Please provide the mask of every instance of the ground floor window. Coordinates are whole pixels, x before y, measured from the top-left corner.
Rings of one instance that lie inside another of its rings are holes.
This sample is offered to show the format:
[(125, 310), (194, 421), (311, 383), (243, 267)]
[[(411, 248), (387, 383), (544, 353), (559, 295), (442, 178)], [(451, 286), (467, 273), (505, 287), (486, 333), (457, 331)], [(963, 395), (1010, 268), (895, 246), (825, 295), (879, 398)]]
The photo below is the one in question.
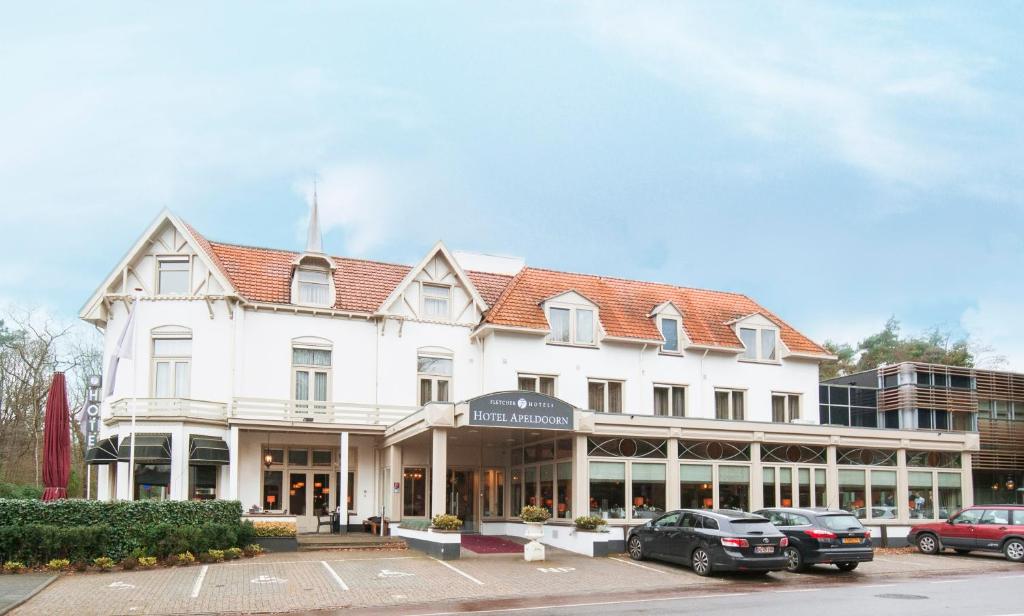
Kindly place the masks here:
[(555, 517), (559, 519), (573, 519), (572, 504), (572, 462), (566, 462), (557, 464), (557, 488), (558, 502)]
[(281, 510), (284, 502), (282, 497), (283, 475), (283, 471), (276, 471), (266, 470), (263, 474), (263, 509), (268, 511)]
[(933, 477), (931, 472), (911, 471), (908, 475), (908, 495), (910, 518), (915, 519), (934, 519), (934, 502)]
[(956, 513), (962, 506), (961, 477), (960, 473), (945, 473), (939, 472), (938, 477), (939, 511), (939, 519), (946, 519)]
[(219, 472), (219, 467), (212, 465), (189, 465), (189, 500), (211, 500), (216, 498), (217, 483), (217, 479)]
[(540, 495), (539, 502), (541, 507), (547, 510), (550, 515), (554, 518), (554, 466), (550, 464), (539, 466), (540, 484)]
[(775, 469), (772, 467), (767, 467), (763, 469), (762, 485), (763, 497), (763, 507), (776, 507), (777, 503), (775, 485)]
[[(345, 504), (346, 511), (351, 512), (355, 512), (354, 500), (355, 498), (355, 488), (356, 472), (353, 470), (349, 470), (347, 474), (348, 479), (346, 489), (347, 487), (347, 492)], [(336, 475), (338, 485), (340, 490), (341, 478), (341, 474), (339, 471)], [(336, 505), (340, 506), (340, 502)]]
[(166, 500), (170, 498), (170, 465), (156, 464), (136, 464), (134, 472), (134, 500)]
[(632, 518), (637, 519), (650, 519), (664, 513), (666, 505), (666, 492), (665, 487), (666, 473), (664, 464), (641, 463), (633, 463), (631, 467), (632, 499)]
[(406, 467), (403, 472), (403, 515), (413, 517), (426, 517), (426, 467)]
[(505, 483), (505, 472), (500, 469), (486, 469), (483, 473), (483, 483), (482, 487), (483, 497), (483, 517), (499, 517), (503, 515), (504, 507)]
[(826, 469), (814, 469), (814, 493), (815, 499), (813, 504), (817, 507), (828, 507), (827, 491), (826, 474)]
[(330, 494), (331, 490), (330, 483), (330, 473), (315, 473), (313, 476), (313, 515), (321, 515), (329, 512), (331, 508), (330, 501)]
[(840, 508), (854, 514), (861, 519), (866, 517), (865, 471), (841, 469), (839, 473), (839, 486)]
[(719, 493), (719, 508), (747, 511), (749, 506), (749, 483), (750, 475), (748, 466), (730, 466), (722, 465), (718, 467)]
[(711, 465), (697, 465), (685, 464), (680, 466), (680, 487), (681, 507), (692, 509), (709, 509), (713, 507), (713, 482)]
[(306, 514), (306, 473), (291, 473), (289, 477), (289, 504), (287, 512), (292, 515), (301, 516)]
[(625, 519), (626, 515), (625, 504), (625, 463), (619, 462), (590, 462), (590, 514), (607, 519)]
[(871, 505), (870, 518), (875, 519), (894, 519), (898, 517), (898, 513), (896, 505), (896, 471), (890, 471), (872, 470), (870, 478), (871, 484)]

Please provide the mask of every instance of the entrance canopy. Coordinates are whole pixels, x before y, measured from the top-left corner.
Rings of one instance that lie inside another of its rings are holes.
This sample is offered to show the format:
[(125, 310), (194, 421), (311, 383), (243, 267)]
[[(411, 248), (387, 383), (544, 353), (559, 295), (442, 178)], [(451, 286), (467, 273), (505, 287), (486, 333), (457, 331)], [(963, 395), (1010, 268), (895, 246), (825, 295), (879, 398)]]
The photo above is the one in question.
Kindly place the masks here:
[(118, 451), (118, 462), (130, 462), (131, 450), (133, 440), (137, 440), (134, 459), (135, 463), (154, 464), (171, 464), (171, 434), (135, 434), (134, 438), (130, 436), (120, 443)]
[(96, 445), (88, 449), (85, 455), (85, 462), (88, 464), (110, 464), (118, 462), (118, 436), (115, 435), (108, 438), (98, 441)]
[(190, 439), (190, 444), (189, 463), (195, 465), (225, 465), (229, 464), (229, 452), (228, 447), (224, 440), (217, 437), (197, 436), (193, 435)]

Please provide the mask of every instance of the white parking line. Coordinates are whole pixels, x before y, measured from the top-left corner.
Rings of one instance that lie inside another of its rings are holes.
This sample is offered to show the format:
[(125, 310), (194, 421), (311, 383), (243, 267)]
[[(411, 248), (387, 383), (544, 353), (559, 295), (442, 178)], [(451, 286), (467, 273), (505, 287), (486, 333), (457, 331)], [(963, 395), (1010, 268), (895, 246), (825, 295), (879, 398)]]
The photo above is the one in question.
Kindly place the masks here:
[(1024, 578), (1024, 575), (1009, 575), (1005, 576), (999, 576), (999, 579), (1011, 579)]
[(878, 584), (876, 585), (869, 585), (861, 586), (861, 588), (866, 588), (864, 589), (873, 588), (884, 588), (893, 587), (897, 585), (895, 584)]
[(435, 561), (468, 579), (473, 582), (479, 585), (484, 585), (484, 582), (483, 582), (463, 571), (455, 567), (444, 561), (431, 557)]
[(797, 593), (816, 592), (822, 589), (818, 588), (812, 589), (800, 589), (780, 590), (776, 590), (772, 592), (779, 593)]
[[(365, 561), (396, 560), (419, 559), (422, 557), (414, 556), (402, 556), (398, 557), (384, 557), (362, 558), (338, 559), (327, 560), (327, 562), (350, 562)], [(261, 564), (306, 564), (316, 562), (311, 560), (305, 560), (301, 561), (257, 561)], [(242, 566), (254, 564), (254, 561), (241, 561), (226, 563), (222, 566)]]
[[(504, 608), (450, 612), (436, 612), (419, 614), (416, 616), (449, 616), (455, 614), (472, 614), (501, 613), (542, 610), (550, 610), (558, 608), (590, 607), (595, 606), (624, 605), (680, 600), (702, 599), (745, 596), (753, 593), (743, 592), (741, 593), (725, 593), (689, 596), (682, 596), (629, 600), (560, 604), (513, 608)], [(1007, 616), (1024, 616), (1024, 615), (1003, 615)]]
[(629, 565), (641, 568), (647, 570), (662, 574), (668, 574), (668, 572), (633, 562), (613, 557), (609, 557), (610, 560)]
[(333, 568), (329, 565), (327, 561), (320, 561), (323, 566), (343, 591), (349, 591), (349, 588)]
[(960, 583), (970, 581), (969, 579), (964, 578), (962, 579), (954, 579), (936, 580), (928, 583), (935, 584), (945, 584)]
[(197, 598), (199, 594), (204, 580), (210, 565), (203, 565), (193, 585), (191, 593), (191, 598)]

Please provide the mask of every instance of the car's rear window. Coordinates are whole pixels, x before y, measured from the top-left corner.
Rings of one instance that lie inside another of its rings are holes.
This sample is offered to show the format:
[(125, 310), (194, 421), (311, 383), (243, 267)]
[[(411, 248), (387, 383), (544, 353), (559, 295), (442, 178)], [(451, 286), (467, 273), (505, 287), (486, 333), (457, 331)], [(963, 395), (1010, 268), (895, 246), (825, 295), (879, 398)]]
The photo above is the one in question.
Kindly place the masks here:
[(751, 518), (747, 519), (740, 519), (730, 520), (729, 523), (735, 532), (743, 533), (766, 534), (775, 534), (777, 531), (775, 526), (769, 521), (762, 519)]
[(862, 525), (856, 517), (851, 515), (831, 515), (827, 516), (821, 516), (820, 520), (823, 526), (831, 530), (846, 530), (861, 529)]

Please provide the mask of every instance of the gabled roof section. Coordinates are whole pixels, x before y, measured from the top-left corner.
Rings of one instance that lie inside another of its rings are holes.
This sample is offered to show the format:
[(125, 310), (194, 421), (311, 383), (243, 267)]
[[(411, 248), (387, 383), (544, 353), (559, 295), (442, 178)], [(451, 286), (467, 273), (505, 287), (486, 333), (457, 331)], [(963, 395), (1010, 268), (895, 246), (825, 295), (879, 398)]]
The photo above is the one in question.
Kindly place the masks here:
[(671, 285), (556, 271), (526, 267), (513, 279), (485, 318), (485, 323), (542, 330), (548, 327), (541, 305), (544, 299), (569, 289), (574, 289), (601, 305), (601, 322), (608, 336), (641, 340), (662, 339), (651, 313), (651, 308), (670, 301), (684, 316), (683, 325), (686, 335), (693, 344), (735, 350), (744, 348), (728, 322), (757, 312), (779, 325), (781, 339), (791, 351), (806, 354), (828, 356), (825, 350), (748, 297), (741, 294), (680, 287)]
[(385, 311), (396, 301), (400, 298), (405, 289), (414, 281), (419, 273), (439, 254), (446, 259), (456, 277), (470, 295), (481, 312), (487, 310), (488, 306), (471, 279), (458, 263), (442, 241), (438, 241), (418, 264), (407, 272), (401, 282), (393, 288), (391, 292), (380, 305), (379, 311)]
[(236, 290), (219, 261), (210, 249), (210, 244), (189, 225), (165, 207), (157, 216), (97, 288), (80, 310), (80, 318), (87, 319), (89, 314), (103, 298), (105, 292), (116, 280), (124, 268), (129, 266), (146, 248), (148, 243), (164, 224), (171, 224), (188, 243), (196, 254), (205, 260), (211, 272), (228, 295), (236, 295)]

